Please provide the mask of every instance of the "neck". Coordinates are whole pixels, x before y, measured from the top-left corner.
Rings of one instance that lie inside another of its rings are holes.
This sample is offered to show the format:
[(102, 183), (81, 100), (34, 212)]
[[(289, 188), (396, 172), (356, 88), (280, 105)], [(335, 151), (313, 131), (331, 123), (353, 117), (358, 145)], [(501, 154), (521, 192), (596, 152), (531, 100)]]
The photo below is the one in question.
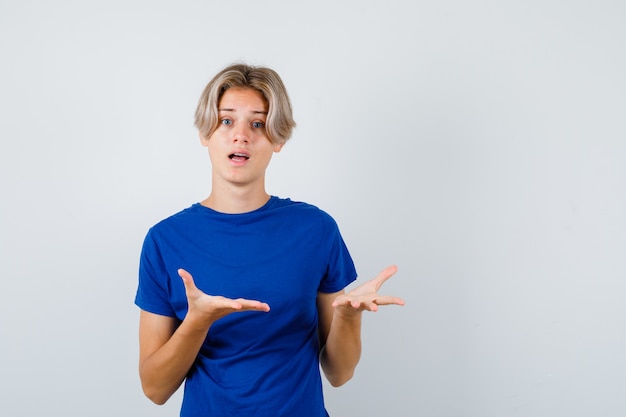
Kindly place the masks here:
[(222, 213), (231, 214), (239, 214), (253, 211), (261, 207), (267, 203), (271, 196), (266, 193), (265, 189), (249, 190), (234, 189), (222, 190), (213, 188), (210, 194), (201, 204), (214, 210)]

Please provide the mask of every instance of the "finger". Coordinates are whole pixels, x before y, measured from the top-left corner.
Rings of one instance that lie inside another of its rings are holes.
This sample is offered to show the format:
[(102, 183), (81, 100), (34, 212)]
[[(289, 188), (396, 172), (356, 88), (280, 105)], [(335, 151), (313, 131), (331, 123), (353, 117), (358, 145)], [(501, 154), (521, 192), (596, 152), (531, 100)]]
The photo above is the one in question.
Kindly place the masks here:
[(342, 297), (335, 300), (332, 305), (335, 308), (341, 306), (348, 307), (357, 310), (369, 310), (373, 307), (375, 309), (377, 308), (374, 302), (363, 299), (346, 297)]
[(351, 305), (353, 301), (348, 297), (344, 295), (344, 296), (337, 297), (333, 302), (332, 305), (333, 308), (343, 305)]
[(181, 278), (188, 293), (189, 292), (196, 291), (197, 289), (196, 285), (191, 274), (185, 270), (181, 268), (177, 271)]
[(242, 308), (245, 310), (254, 310), (258, 311), (269, 312), (270, 310), (270, 306), (266, 303), (257, 300), (253, 300), (243, 299), (239, 298), (241, 299), (234, 300), (241, 304)]
[(350, 306), (354, 304), (359, 302), (357, 296), (351, 296), (347, 294), (343, 294), (343, 295), (337, 297), (332, 304), (333, 307), (342, 306)]
[(376, 283), (376, 287), (377, 289), (381, 287), (383, 283), (387, 281), (390, 278), (396, 273), (398, 269), (396, 265), (391, 265), (382, 270), (374, 280)]
[(362, 300), (364, 301), (354, 301), (351, 303), (352, 307), (356, 310), (363, 310), (372, 312), (376, 312), (378, 309), (378, 305), (375, 300), (369, 301)]
[(404, 300), (398, 297), (390, 296), (378, 296), (373, 302), (378, 305), (397, 305), (404, 306), (405, 304)]
[(376, 279), (382, 281), (380, 282), (384, 282), (387, 280), (397, 272), (398, 268), (396, 265), (390, 265), (380, 272)]

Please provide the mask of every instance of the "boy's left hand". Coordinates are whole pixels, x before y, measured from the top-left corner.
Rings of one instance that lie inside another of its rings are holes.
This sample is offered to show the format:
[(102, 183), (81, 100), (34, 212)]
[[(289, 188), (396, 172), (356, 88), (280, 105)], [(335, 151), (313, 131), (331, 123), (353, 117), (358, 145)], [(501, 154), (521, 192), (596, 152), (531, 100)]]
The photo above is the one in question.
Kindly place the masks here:
[(332, 305), (336, 312), (340, 312), (345, 314), (349, 314), (357, 312), (368, 311), (376, 312), (381, 305), (404, 305), (404, 300), (398, 297), (378, 295), (378, 291), (385, 281), (386, 281), (397, 272), (397, 268), (394, 264), (386, 268), (375, 278), (370, 280), (346, 293), (341, 295), (336, 298)]

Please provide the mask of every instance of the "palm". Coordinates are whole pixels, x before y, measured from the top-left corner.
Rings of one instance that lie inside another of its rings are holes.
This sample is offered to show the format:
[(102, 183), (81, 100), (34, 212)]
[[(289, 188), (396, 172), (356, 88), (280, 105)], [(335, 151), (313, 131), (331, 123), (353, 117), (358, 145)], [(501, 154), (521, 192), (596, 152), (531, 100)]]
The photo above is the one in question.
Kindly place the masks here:
[(387, 280), (397, 272), (397, 267), (392, 265), (383, 270), (376, 278), (370, 280), (346, 293), (337, 297), (333, 304), (333, 307), (345, 310), (350, 310), (353, 312), (366, 310), (371, 311), (377, 311), (379, 305), (404, 305), (404, 301), (400, 298), (392, 296), (385, 296), (378, 294), (379, 289)]
[(207, 294), (197, 288), (191, 274), (183, 269), (179, 269), (178, 272), (184, 283), (188, 302), (188, 314), (193, 314), (205, 317), (211, 321), (214, 321), (234, 312), (251, 311), (249, 310), (266, 312), (270, 309), (269, 305), (256, 300), (250, 300), (241, 298), (237, 299), (232, 299), (221, 296), (216, 296)]

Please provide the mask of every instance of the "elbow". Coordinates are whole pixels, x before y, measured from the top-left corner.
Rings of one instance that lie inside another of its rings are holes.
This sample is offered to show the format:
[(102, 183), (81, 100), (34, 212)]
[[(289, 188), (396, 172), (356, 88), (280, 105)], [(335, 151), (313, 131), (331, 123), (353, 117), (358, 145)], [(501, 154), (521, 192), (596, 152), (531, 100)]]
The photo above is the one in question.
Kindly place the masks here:
[(331, 386), (335, 388), (341, 387), (342, 386), (350, 380), (352, 378), (346, 378), (344, 379), (339, 379), (329, 380)]
[(161, 405), (165, 404), (178, 388), (178, 386), (173, 387), (163, 383), (156, 379), (149, 373), (145, 366), (140, 366), (139, 373), (142, 391), (146, 397), (156, 405)]
[(158, 405), (163, 405), (167, 402), (171, 395), (147, 386), (142, 384), (142, 388), (145, 396), (155, 404)]
[(152, 397), (148, 397), (153, 403), (160, 406), (165, 404), (167, 401), (167, 399), (166, 398)]
[(349, 372), (345, 372), (340, 375), (326, 375), (328, 381), (332, 387), (337, 388), (342, 386), (352, 379), (352, 378), (354, 374), (354, 370), (353, 370)]
[(147, 396), (154, 404), (159, 405), (164, 405), (167, 401), (169, 398), (170, 397), (151, 395), (147, 395)]
[(161, 386), (150, 381), (142, 375), (140, 373), (141, 379), (141, 385), (144, 395), (152, 402), (157, 405), (162, 405), (166, 403), (175, 391), (170, 390), (166, 387)]
[(320, 364), (326, 378), (332, 387), (341, 387), (353, 378), (358, 363), (360, 358), (360, 349), (354, 357), (347, 359), (331, 359), (328, 355), (326, 348), (324, 346), (320, 359)]

